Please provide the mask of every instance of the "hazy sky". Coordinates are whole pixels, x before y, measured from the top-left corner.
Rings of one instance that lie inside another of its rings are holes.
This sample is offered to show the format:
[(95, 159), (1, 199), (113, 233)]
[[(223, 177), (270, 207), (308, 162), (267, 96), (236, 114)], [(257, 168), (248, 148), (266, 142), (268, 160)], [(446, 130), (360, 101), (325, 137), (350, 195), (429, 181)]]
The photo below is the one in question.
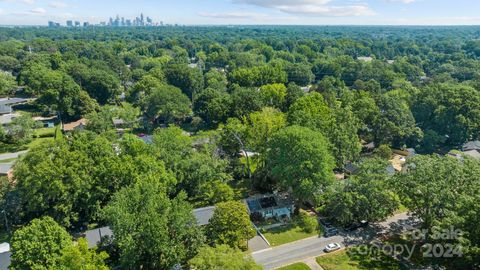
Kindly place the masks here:
[(133, 18), (142, 12), (156, 21), (163, 21), (167, 23), (192, 24), (340, 24), (374, 24), (417, 25), (422, 24), (435, 25), (444, 24), (469, 25), (473, 24), (480, 25), (480, 0), (304, 0), (133, 0), (129, 1), (121, 0), (0, 0), (0, 25), (44, 25), (50, 20), (57, 21), (63, 24), (68, 19), (94, 22), (107, 21), (109, 17), (113, 17), (118, 14), (126, 18)]

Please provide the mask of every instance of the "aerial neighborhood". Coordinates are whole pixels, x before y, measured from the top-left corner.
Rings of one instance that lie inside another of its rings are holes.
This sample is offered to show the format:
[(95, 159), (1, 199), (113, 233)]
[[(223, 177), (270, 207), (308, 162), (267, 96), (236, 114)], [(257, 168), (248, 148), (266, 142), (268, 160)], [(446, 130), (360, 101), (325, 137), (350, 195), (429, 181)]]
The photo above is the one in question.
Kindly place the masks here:
[[(234, 269), (334, 269), (480, 269), (480, 45), (478, 27), (433, 28), (423, 27), (204, 26), (122, 27), (120, 18), (117, 26), (89, 27), (38, 27), (0, 28), (0, 270), (47, 269)], [(450, 256), (424, 256), (430, 246), (460, 248)], [(455, 238), (435, 238), (435, 231), (453, 228), (462, 232)], [(396, 253), (383, 252), (361, 253), (362, 248), (382, 250), (400, 245), (406, 249)], [(412, 236), (418, 229), (426, 234), (421, 240)]]

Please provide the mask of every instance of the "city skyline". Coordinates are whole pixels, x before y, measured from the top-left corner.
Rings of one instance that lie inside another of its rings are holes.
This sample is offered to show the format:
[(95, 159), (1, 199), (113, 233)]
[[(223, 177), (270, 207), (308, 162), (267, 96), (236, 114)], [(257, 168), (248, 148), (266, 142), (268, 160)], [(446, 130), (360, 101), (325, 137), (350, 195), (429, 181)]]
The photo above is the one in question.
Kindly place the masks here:
[(465, 0), (452, 1), (448, 0), (202, 0), (181, 0), (176, 2), (139, 0), (134, 2), (106, 0), (102, 1), (84, 0), (0, 0), (0, 25), (46, 25), (49, 21), (58, 22), (63, 25), (68, 21), (96, 24), (103, 22), (108, 22), (111, 16), (117, 14), (125, 18), (134, 18), (143, 12), (148, 12), (151, 19), (156, 22), (164, 21), (173, 24), (193, 25), (250, 24), (284, 24), (299, 25), (303, 24), (316, 25), (345, 24), (350, 25), (480, 25), (480, 17), (476, 14), (480, 7), (480, 2)]

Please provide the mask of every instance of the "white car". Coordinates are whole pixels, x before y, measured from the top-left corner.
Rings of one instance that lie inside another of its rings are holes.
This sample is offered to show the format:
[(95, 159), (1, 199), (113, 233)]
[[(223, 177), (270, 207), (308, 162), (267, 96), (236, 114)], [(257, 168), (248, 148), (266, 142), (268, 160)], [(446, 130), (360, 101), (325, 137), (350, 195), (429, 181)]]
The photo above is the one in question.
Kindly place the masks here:
[(324, 249), (325, 252), (327, 253), (335, 251), (340, 249), (341, 247), (342, 246), (338, 243), (330, 243), (332, 244), (328, 244)]

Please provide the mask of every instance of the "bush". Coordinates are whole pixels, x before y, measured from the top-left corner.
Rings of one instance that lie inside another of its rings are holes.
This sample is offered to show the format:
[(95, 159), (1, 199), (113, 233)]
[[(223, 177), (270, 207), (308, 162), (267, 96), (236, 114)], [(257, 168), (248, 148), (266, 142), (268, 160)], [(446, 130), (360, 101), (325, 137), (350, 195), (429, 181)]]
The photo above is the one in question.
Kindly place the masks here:
[(299, 224), (302, 228), (304, 232), (309, 233), (311, 233), (315, 231), (318, 227), (318, 222), (316, 218), (317, 217), (310, 216), (306, 211), (302, 210), (300, 210), (299, 213), (299, 220), (300, 224)]
[(393, 153), (392, 149), (387, 145), (383, 144), (385, 145), (381, 145), (376, 149), (374, 150), (374, 154), (384, 159), (389, 159), (392, 157)]

